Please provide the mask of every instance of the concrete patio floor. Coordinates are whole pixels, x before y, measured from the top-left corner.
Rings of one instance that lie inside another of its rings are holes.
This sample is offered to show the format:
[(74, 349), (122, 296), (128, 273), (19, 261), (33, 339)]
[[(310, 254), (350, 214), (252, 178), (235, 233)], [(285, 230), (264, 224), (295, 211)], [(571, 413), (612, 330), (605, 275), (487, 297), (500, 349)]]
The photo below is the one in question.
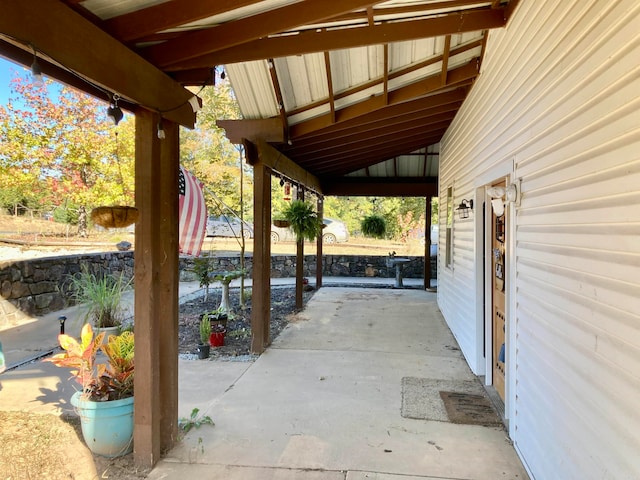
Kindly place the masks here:
[(198, 478), (237, 480), (294, 479), (315, 480), (524, 479), (528, 477), (503, 428), (453, 424), (448, 422), (410, 419), (401, 415), (402, 377), (457, 380), (475, 380), (437, 308), (435, 294), (420, 290), (324, 287), (315, 294), (305, 309), (255, 362), (179, 361), (179, 416), (188, 416), (195, 406), (214, 420), (216, 426), (205, 425), (188, 433), (156, 466), (147, 478), (154, 480)]

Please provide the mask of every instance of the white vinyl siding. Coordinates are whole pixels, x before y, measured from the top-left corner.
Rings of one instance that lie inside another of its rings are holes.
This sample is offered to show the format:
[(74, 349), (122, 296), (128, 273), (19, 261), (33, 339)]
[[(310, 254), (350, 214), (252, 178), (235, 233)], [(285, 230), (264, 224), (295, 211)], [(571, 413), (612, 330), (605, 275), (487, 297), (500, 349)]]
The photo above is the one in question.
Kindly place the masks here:
[[(474, 196), (475, 180), (498, 166), (511, 166), (512, 178), (521, 178), (522, 200), (509, 221), (514, 222), (511, 259), (514, 270), (510, 318), (510, 364), (507, 375), (510, 435), (534, 479), (640, 479), (640, 153), (640, 1), (567, 0), (562, 2), (538, 0), (520, 3), (506, 29), (491, 32), (480, 76), (441, 144), (440, 185), (456, 184), (454, 202)], [(473, 224), (454, 223), (453, 272), (439, 271), (438, 301), (471, 366), (476, 356), (476, 296), (474, 280), (482, 266), (473, 261)], [(479, 207), (471, 215), (482, 215)]]

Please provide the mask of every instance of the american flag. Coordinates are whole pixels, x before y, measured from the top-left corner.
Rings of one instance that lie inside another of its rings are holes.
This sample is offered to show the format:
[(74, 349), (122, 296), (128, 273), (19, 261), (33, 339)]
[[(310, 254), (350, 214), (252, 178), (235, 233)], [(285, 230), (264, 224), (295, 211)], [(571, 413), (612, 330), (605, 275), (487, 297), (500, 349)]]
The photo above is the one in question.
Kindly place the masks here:
[(188, 255), (199, 256), (206, 231), (207, 212), (203, 192), (203, 186), (201, 182), (180, 165), (179, 180), (179, 252)]

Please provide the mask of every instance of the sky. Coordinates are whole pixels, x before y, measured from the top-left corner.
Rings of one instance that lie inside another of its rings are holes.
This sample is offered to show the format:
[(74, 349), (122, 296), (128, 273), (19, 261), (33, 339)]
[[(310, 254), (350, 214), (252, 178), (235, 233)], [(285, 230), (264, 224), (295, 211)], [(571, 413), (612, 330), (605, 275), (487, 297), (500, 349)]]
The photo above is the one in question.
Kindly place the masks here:
[(24, 70), (22, 66), (9, 61), (1, 57), (0, 58), (0, 104), (4, 105), (7, 103), (10, 92), (10, 86), (9, 88), (10, 80), (12, 79), (16, 72), (20, 72)]

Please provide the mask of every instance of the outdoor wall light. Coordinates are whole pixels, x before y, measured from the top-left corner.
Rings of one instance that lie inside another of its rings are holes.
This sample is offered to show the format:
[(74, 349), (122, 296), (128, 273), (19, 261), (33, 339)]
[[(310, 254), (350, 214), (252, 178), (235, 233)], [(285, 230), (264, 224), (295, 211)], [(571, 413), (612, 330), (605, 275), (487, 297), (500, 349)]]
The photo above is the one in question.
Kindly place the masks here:
[(469, 211), (473, 209), (473, 200), (471, 199), (472, 200), (463, 199), (459, 206), (455, 209), (458, 213), (460, 219), (465, 219), (469, 217)]

